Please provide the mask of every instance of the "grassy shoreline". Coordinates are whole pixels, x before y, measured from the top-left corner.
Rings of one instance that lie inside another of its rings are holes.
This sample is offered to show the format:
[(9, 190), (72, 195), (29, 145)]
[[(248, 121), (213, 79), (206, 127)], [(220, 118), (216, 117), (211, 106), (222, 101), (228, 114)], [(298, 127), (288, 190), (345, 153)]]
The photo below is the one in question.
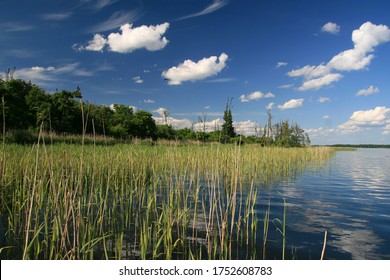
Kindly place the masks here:
[[(259, 186), (271, 186), (283, 180), (291, 180), (308, 167), (320, 166), (333, 155), (333, 149), (325, 147), (291, 148), (262, 147), (258, 145), (224, 145), (218, 144), (196, 145), (178, 145), (168, 142), (155, 145), (135, 144), (119, 144), (108, 146), (64, 144), (46, 145), (41, 142), (32, 146), (5, 144), (4, 170), (2, 176), (2, 239), (0, 245), (2, 259), (232, 259), (245, 257), (252, 259), (266, 258), (266, 222), (267, 217), (258, 217), (255, 209)], [(284, 217), (273, 217), (282, 221)], [(264, 240), (256, 240), (262, 235)]]

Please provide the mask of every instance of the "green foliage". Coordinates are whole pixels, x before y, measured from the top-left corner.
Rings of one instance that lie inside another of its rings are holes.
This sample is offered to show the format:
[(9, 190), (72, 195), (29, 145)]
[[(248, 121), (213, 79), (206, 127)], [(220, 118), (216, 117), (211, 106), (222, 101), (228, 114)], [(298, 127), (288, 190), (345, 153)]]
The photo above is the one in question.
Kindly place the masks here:
[(142, 139), (149, 138), (156, 139), (157, 127), (151, 113), (141, 110), (136, 112), (134, 116), (133, 121), (134, 130), (132, 134), (133, 137), (138, 137)]
[[(15, 140), (15, 142), (22, 143), (31, 142), (31, 132), (38, 132), (42, 123), (44, 131), (49, 131), (58, 134), (69, 134), (76, 135), (87, 134), (108, 136), (121, 140), (142, 139), (162, 139), (183, 141), (190, 140), (206, 142), (235, 143), (255, 143), (264, 146), (297, 147), (310, 145), (310, 140), (307, 134), (296, 124), (286, 120), (273, 125), (270, 111), (268, 111), (268, 119), (262, 136), (243, 136), (236, 133), (233, 125), (232, 106), (232, 98), (228, 98), (225, 108), (221, 130), (206, 131), (205, 125), (201, 131), (188, 128), (175, 130), (171, 125), (156, 125), (151, 113), (141, 110), (135, 112), (132, 107), (116, 104), (111, 107), (86, 103), (82, 99), (80, 87), (73, 91), (62, 90), (53, 94), (48, 94), (41, 88), (29, 82), (12, 78), (12, 72), (10, 71), (5, 74), (5, 79), (0, 79), (0, 96), (5, 102), (0, 111), (0, 119), (5, 119), (5, 128), (7, 136), (7, 141)], [(205, 124), (208, 114), (204, 114), (201, 120)], [(3, 120), (0, 127), (3, 132)]]
[[(175, 138), (175, 131), (171, 125), (158, 125), (157, 128), (157, 138), (162, 139), (174, 140)], [(183, 137), (185, 136), (183, 135), (182, 135)]]
[(225, 143), (229, 142), (229, 139), (236, 136), (236, 134), (233, 126), (232, 109), (232, 98), (229, 98), (226, 105), (223, 118), (224, 122), (222, 125), (222, 135), (221, 140), (224, 144)]

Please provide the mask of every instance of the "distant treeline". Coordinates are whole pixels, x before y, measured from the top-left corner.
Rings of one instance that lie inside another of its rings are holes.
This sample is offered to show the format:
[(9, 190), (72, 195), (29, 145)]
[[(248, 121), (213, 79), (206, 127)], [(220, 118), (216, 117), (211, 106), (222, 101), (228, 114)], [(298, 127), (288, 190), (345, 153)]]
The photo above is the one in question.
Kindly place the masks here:
[(193, 140), (207, 142), (215, 142), (230, 143), (234, 142), (249, 143), (258, 143), (263, 145), (293, 147), (310, 145), (309, 137), (299, 125), (288, 121), (282, 121), (273, 125), (270, 112), (268, 110), (268, 123), (263, 129), (259, 129), (256, 136), (245, 136), (237, 134), (233, 126), (231, 99), (228, 100), (224, 114), (222, 128), (211, 132), (192, 128), (174, 129), (170, 124), (157, 125), (151, 113), (143, 110), (134, 111), (132, 107), (119, 104), (115, 104), (111, 106), (93, 104), (83, 101), (80, 87), (73, 91), (62, 90), (54, 93), (46, 93), (43, 89), (32, 83), (19, 79), (13, 79), (13, 71), (7, 71), (4, 76), (0, 75), (0, 94), (1, 100), (0, 109), (0, 132), (7, 141), (25, 143), (32, 142), (41, 130), (59, 135), (100, 135), (123, 141), (135, 139), (144, 139)]
[(335, 145), (331, 145), (331, 147), (339, 147), (362, 148), (390, 148), (390, 144), (333, 144)]

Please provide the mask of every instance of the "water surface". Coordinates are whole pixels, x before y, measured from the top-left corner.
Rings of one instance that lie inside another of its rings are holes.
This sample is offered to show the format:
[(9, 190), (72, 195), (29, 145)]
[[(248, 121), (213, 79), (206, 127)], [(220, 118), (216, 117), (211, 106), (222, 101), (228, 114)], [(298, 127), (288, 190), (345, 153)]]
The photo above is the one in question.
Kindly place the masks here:
[[(268, 197), (271, 201), (271, 218), (283, 218), (283, 198), (285, 198), (287, 207), (286, 250), (286, 258), (309, 259), (319, 259), (322, 251), (325, 230), (328, 234), (325, 255), (325, 259), (390, 259), (390, 149), (358, 149), (357, 151), (337, 152), (328, 167), (320, 171), (316, 170), (307, 170), (293, 182), (283, 183), (273, 188), (263, 189), (259, 197), (258, 212), (259, 217), (263, 217), (268, 207)], [(271, 223), (267, 245), (267, 258), (280, 258), (281, 244), (281, 234), (276, 229), (278, 223)]]

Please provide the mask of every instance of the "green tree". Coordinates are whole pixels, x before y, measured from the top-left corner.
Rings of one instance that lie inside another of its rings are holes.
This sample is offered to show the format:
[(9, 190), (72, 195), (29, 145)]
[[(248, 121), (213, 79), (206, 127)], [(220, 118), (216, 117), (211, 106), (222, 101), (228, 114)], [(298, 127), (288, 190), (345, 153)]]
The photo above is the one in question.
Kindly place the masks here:
[[(22, 80), (18, 79), (8, 79), (1, 81), (0, 90), (1, 98), (4, 99), (4, 113), (6, 121), (6, 128), (11, 129), (26, 129), (30, 127), (34, 124), (29, 108), (26, 102), (26, 97), (33, 86), (30, 82), (26, 82)], [(1, 111), (1, 115), (3, 114)]]
[(138, 110), (134, 115), (133, 122), (133, 130), (130, 134), (134, 137), (138, 137), (143, 139), (148, 138), (156, 139), (157, 133), (157, 127), (151, 113), (142, 110)]
[(88, 118), (87, 133), (95, 133), (99, 135), (109, 135), (112, 124), (112, 120), (114, 113), (115, 112), (108, 107), (109, 106), (101, 105), (89, 104), (88, 108), (87, 113), (89, 117)]
[(131, 132), (133, 129), (133, 119), (134, 117), (133, 108), (132, 108), (128, 106), (118, 104), (114, 104), (112, 108), (112, 110), (114, 113), (111, 120), (110, 134), (118, 138), (127, 138), (131, 136)]
[(78, 98), (82, 98), (81, 93), (79, 89), (72, 92), (63, 90), (52, 95), (51, 96), (52, 101), (51, 120), (52, 127), (55, 131), (60, 132), (78, 133), (82, 133), (82, 125), (81, 108), (79, 103), (74, 99)]
[(45, 129), (50, 129), (51, 125), (50, 120), (50, 113), (52, 106), (51, 96), (46, 93), (42, 89), (35, 85), (34, 84), (32, 88), (26, 97), (26, 104), (28, 105), (33, 121), (35, 128), (38, 129), (43, 122)]
[(161, 125), (158, 125), (157, 128), (157, 138), (160, 139), (166, 139), (170, 140), (175, 139), (176, 135), (176, 133), (172, 126), (170, 125), (165, 124)]
[(224, 143), (230, 142), (229, 141), (230, 139), (236, 136), (236, 135), (233, 124), (232, 109), (232, 98), (228, 98), (228, 99), (224, 113), (224, 114), (223, 118), (224, 122), (222, 125), (221, 141)]

